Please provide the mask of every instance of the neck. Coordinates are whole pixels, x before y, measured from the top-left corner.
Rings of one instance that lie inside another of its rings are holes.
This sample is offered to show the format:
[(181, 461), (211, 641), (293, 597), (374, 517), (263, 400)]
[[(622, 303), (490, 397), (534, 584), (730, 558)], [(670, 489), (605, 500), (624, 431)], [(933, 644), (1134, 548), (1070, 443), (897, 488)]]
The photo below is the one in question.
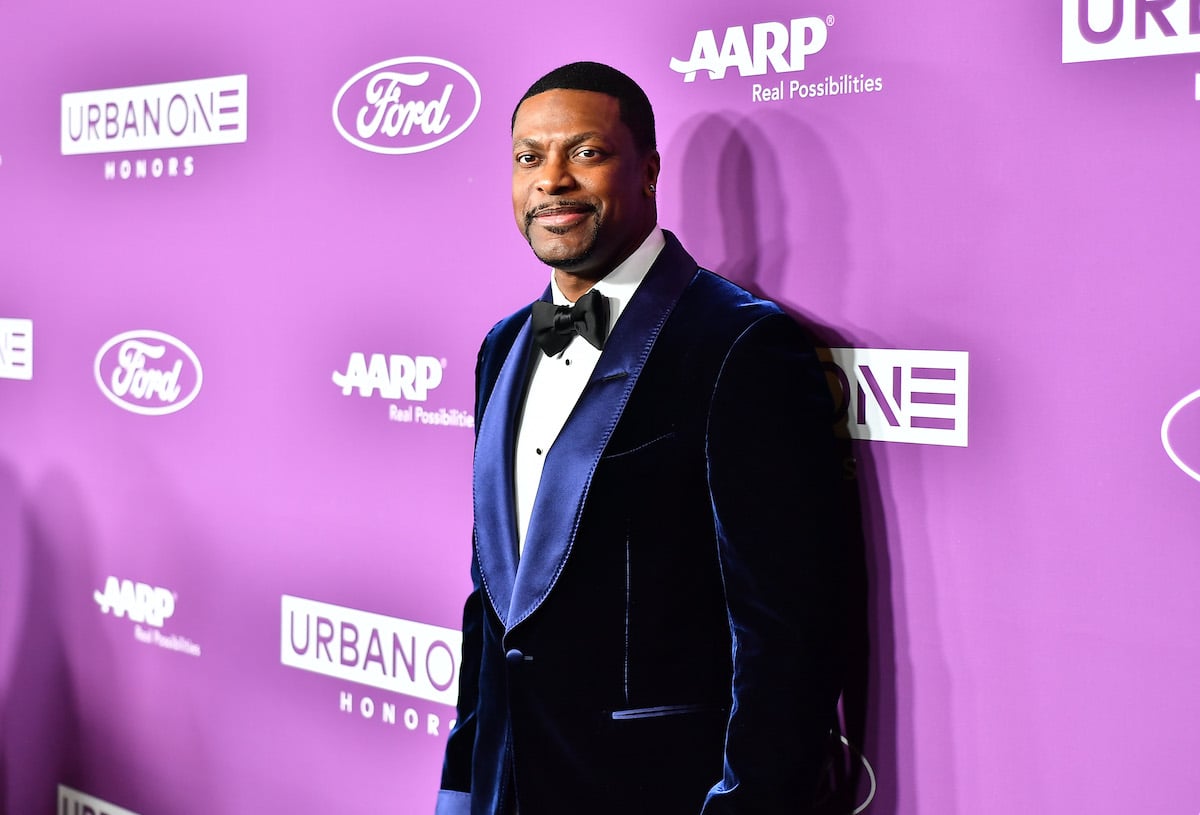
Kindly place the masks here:
[(559, 289), (568, 300), (573, 303), (590, 290), (604, 275), (596, 277), (590, 276), (584, 276), (556, 269), (554, 273), (556, 283)]
[(634, 241), (619, 255), (601, 269), (574, 270), (555, 268), (554, 273), (555, 282), (565, 297), (573, 303), (590, 290), (598, 282), (620, 266), (642, 245), (653, 230), (657, 222), (655, 218), (642, 233), (638, 239)]

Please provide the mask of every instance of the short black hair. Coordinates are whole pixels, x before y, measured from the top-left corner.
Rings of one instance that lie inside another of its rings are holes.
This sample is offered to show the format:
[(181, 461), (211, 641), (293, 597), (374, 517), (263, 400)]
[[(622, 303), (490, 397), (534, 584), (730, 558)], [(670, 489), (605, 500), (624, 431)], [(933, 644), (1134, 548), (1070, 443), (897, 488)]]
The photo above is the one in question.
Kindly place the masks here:
[(656, 142), (653, 110), (648, 98), (640, 86), (625, 74), (610, 66), (598, 62), (581, 61), (562, 66), (551, 71), (532, 84), (513, 110), (512, 124), (514, 128), (517, 111), (522, 103), (530, 97), (552, 90), (579, 90), (603, 93), (618, 100), (620, 120), (631, 132), (636, 147), (644, 152), (656, 149)]

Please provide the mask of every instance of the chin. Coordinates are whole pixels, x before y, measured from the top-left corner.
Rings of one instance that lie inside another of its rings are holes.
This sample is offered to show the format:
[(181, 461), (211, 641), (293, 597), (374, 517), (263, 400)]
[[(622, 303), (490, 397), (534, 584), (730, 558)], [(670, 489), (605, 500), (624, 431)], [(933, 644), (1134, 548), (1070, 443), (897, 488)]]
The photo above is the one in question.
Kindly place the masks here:
[(534, 254), (542, 263), (559, 269), (570, 270), (587, 263), (592, 254), (593, 245), (567, 247), (559, 246), (538, 246), (531, 244)]

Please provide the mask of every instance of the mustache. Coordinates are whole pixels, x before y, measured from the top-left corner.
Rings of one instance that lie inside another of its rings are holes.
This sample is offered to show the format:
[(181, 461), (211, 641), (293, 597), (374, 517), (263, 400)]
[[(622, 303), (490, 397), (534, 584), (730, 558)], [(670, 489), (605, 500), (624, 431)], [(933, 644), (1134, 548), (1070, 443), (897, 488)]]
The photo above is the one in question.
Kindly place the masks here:
[(524, 218), (527, 227), (531, 224), (533, 219), (546, 211), (564, 210), (594, 212), (596, 211), (596, 206), (590, 203), (567, 199), (541, 204), (526, 212)]

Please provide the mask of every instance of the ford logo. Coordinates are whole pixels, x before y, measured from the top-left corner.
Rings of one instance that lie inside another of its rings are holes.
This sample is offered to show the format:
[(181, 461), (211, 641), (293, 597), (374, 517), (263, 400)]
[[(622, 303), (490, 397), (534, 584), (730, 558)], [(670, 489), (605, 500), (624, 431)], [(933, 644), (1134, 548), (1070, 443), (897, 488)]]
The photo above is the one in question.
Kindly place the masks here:
[[(1200, 405), (1187, 412), (1183, 420), (1179, 420), (1179, 414), (1190, 405), (1200, 400), (1200, 389), (1179, 400), (1168, 412), (1161, 425), (1161, 439), (1164, 449), (1173, 462), (1185, 473), (1195, 480), (1200, 481), (1200, 472), (1195, 468), (1200, 466), (1200, 455), (1194, 458), (1191, 466), (1183, 460), (1176, 449), (1182, 441), (1190, 450), (1200, 450)], [(1172, 424), (1180, 425), (1176, 428), (1176, 438), (1173, 444), (1171, 437)]]
[(171, 335), (151, 330), (137, 330), (119, 334), (104, 344), (95, 358), (94, 371), (96, 382), (106, 397), (116, 405), (128, 411), (144, 415), (162, 415), (177, 412), (191, 403), (200, 391), (203, 377), (199, 360), (189, 347)]
[(357, 73), (340, 89), (334, 100), (332, 113), (335, 126), (345, 139), (361, 149), (384, 154), (404, 154), (420, 152), (438, 147), (459, 135), (473, 122), (480, 108), (481, 98), (479, 85), (467, 71), (451, 62), (431, 57), (404, 57), (377, 63)]

